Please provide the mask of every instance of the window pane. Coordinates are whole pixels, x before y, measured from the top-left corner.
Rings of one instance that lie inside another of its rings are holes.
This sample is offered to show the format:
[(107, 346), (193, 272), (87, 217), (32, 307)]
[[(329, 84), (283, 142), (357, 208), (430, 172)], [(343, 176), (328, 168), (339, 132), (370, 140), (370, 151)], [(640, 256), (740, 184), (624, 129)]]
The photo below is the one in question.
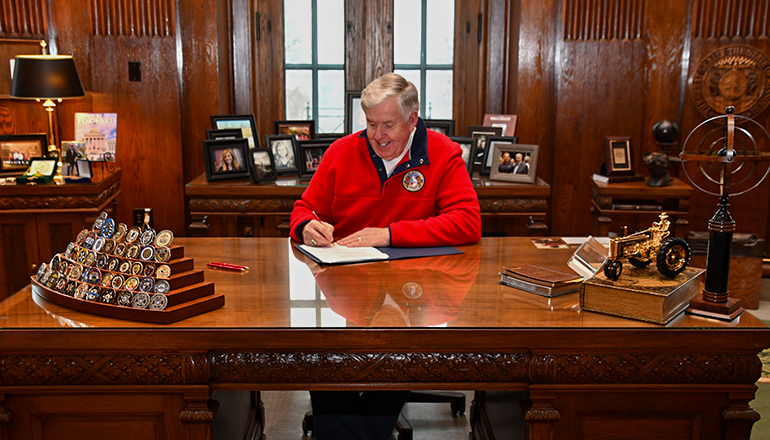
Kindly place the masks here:
[(344, 4), (343, 0), (323, 0), (318, 2), (317, 14), (318, 32), (318, 64), (344, 64), (344, 33), (345, 29), (344, 18)]
[(318, 103), (319, 107), (318, 112), (319, 116), (318, 120), (317, 129), (318, 133), (340, 133), (344, 132), (344, 110), (345, 102), (344, 70), (323, 70), (318, 72)]
[(312, 62), (312, 12), (310, 0), (284, 0), (284, 29), (285, 51), (285, 64), (308, 64)]
[(454, 24), (454, 0), (427, 0), (426, 49), (426, 60), (428, 64), (453, 64), (454, 26), (449, 24)]
[(416, 87), (418, 92), (418, 96), (420, 96), (421, 84), (421, 78), (419, 70), (407, 70), (397, 69), (393, 72), (403, 77), (410, 82)]
[(428, 70), (426, 73), (426, 100), (425, 107), (426, 119), (452, 119), (452, 106), (453, 84), (452, 77), (454, 73), (450, 70)]
[(286, 70), (286, 120), (307, 120), (313, 118), (313, 114), (312, 109), (308, 110), (312, 105), (312, 92), (313, 88), (312, 73), (310, 70)]
[(421, 19), (422, 5), (420, 1), (412, 0), (394, 0), (394, 64), (420, 64), (421, 38)]

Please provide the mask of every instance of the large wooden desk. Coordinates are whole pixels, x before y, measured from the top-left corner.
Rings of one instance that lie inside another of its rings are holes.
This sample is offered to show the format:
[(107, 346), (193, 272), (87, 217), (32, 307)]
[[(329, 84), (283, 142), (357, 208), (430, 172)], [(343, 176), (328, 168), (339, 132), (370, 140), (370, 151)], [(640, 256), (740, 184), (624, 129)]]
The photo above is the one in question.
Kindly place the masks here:
[(0, 281), (0, 300), (29, 283), (29, 275), (35, 273), (40, 262), (49, 261), (55, 252), (61, 252), (86, 225), (90, 226), (101, 211), (113, 212), (117, 206), (117, 198), (120, 192), (120, 181), (121, 171), (118, 167), (114, 172), (94, 178), (92, 183), (80, 183), (33, 185), (0, 185)]
[[(532, 404), (525, 413), (531, 439), (622, 438), (629, 432), (645, 432), (649, 438), (685, 439), (746, 439), (759, 416), (748, 404), (754, 397), (762, 366), (756, 354), (770, 345), (770, 328), (747, 312), (730, 324), (683, 314), (666, 327), (581, 311), (576, 292), (550, 300), (497, 284), (500, 265), (530, 262), (568, 271), (564, 262), (573, 250), (536, 250), (528, 238), (486, 238), (478, 245), (462, 247), (464, 255), (314, 269), (315, 278), (302, 256), (294, 253), (287, 239), (177, 239), (199, 269), (212, 259), (250, 266), (246, 273), (206, 270), (206, 279), (227, 295), (225, 307), (165, 327), (92, 316), (59, 307), (32, 295), (29, 286), (0, 303), (0, 430), (3, 439), (90, 439), (109, 431), (111, 439), (207, 439), (214, 414), (206, 402), (213, 390), (414, 389), (527, 390)], [(473, 427), (482, 439), (484, 409), (473, 407)]]
[[(289, 218), (295, 201), (299, 199), (307, 186), (309, 180), (300, 180), (296, 177), (280, 176), (277, 182), (256, 184), (249, 180), (217, 181), (207, 182), (204, 173), (184, 186), (191, 220), (189, 228), (190, 235), (213, 237), (238, 237), (249, 236), (272, 237), (288, 237)], [(482, 217), (482, 233), (494, 235), (546, 235), (548, 208), (551, 191), (550, 185), (541, 179), (534, 185), (492, 181), (487, 177), (475, 176), (472, 181), (479, 198)], [(519, 225), (513, 221), (516, 217), (528, 219)]]

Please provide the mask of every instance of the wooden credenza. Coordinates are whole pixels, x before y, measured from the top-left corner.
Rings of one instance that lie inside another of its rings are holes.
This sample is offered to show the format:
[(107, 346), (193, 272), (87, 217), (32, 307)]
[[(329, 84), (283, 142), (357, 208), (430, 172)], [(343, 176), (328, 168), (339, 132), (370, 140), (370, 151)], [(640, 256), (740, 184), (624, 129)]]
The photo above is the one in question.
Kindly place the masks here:
[(0, 281), (0, 300), (29, 284), (29, 275), (35, 273), (39, 264), (50, 260), (54, 253), (63, 251), (66, 247), (84, 227), (89, 227), (101, 211), (112, 212), (116, 207), (120, 184), (120, 168), (100, 179), (86, 184), (59, 184), (53, 183), (42, 185), (0, 185)]
[[(285, 176), (280, 177), (277, 182), (256, 184), (249, 180), (217, 181), (207, 182), (204, 173), (184, 186), (190, 217), (188, 232), (190, 236), (227, 237), (289, 237), (289, 219), (295, 201), (301, 197), (309, 181)], [(551, 186), (540, 178), (536, 184), (516, 184), (505, 182), (492, 181), (487, 177), (475, 176), (472, 181), (479, 198), (482, 218), (482, 234), (510, 236), (519, 235), (547, 235), (547, 220)], [(525, 221), (514, 221), (518, 218)]]

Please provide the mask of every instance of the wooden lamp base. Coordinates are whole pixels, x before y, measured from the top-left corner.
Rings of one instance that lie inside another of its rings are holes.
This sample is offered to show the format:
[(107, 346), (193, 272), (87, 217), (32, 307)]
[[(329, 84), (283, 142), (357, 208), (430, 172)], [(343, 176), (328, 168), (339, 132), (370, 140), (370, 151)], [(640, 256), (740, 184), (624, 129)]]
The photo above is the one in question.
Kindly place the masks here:
[(685, 312), (689, 314), (711, 318), (727, 321), (731, 321), (743, 313), (745, 309), (741, 305), (740, 299), (736, 298), (727, 298), (727, 302), (721, 303), (717, 303), (705, 300), (702, 293), (700, 296), (692, 299), (689, 307)]

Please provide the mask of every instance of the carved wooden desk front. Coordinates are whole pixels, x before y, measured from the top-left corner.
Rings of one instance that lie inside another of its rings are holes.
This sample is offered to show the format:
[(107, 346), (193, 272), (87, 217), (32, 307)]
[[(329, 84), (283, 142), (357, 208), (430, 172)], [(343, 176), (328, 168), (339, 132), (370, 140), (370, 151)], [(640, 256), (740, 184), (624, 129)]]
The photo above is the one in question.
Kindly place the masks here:
[[(192, 236), (223, 237), (253, 236), (266, 237), (288, 237), (289, 217), (295, 201), (299, 199), (307, 186), (308, 180), (299, 180), (295, 177), (281, 176), (277, 182), (256, 184), (249, 180), (221, 181), (206, 182), (205, 173), (185, 185), (185, 193), (192, 222), (189, 226), (189, 231)], [(487, 234), (502, 235), (546, 235), (548, 208), (551, 190), (550, 185), (541, 179), (534, 185), (492, 181), (486, 176), (471, 179), (478, 195), (482, 216), (482, 231)], [(512, 220), (518, 217), (527, 220), (518, 224)]]
[[(752, 424), (760, 417), (748, 404), (754, 397), (762, 366), (756, 353), (770, 345), (770, 328), (747, 312), (731, 324), (683, 315), (665, 327), (579, 310), (577, 293), (549, 299), (497, 284), (502, 265), (528, 262), (562, 270), (572, 250), (536, 250), (528, 238), (484, 238), (479, 245), (462, 247), (463, 255), (319, 268), (295, 253), (287, 239), (275, 238), (176, 239), (226, 298), (225, 307), (166, 326), (129, 322), (78, 313), (49, 303), (31, 294), (29, 286), (0, 303), (0, 432), (4, 438), (76, 438), (85, 430), (110, 430), (111, 438), (207, 439), (214, 414), (207, 402), (212, 390), (413, 389), (527, 390), (531, 403), (525, 414), (531, 439), (583, 438), (620, 430), (667, 434), (667, 438), (748, 439)], [(245, 273), (206, 269), (206, 263), (213, 260), (250, 266)], [(474, 429), (483, 430), (484, 408), (474, 405)], [(395, 303), (400, 313), (387, 313)]]

